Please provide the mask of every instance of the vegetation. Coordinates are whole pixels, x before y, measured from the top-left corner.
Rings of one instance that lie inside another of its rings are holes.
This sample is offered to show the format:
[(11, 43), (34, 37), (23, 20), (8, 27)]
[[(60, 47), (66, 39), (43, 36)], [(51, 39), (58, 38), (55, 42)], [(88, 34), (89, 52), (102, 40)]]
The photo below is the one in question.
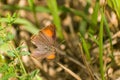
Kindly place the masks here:
[[(120, 68), (119, 70), (120, 64), (120, 51), (119, 47), (120, 43), (119, 37), (120, 33), (119, 29), (120, 23), (120, 0), (0, 0), (0, 80), (77, 80), (119, 80), (120, 78)], [(31, 43), (31, 36), (37, 33), (43, 27), (50, 23), (56, 25), (56, 47), (55, 45), (56, 53), (56, 59), (52, 60), (43, 59), (39, 60), (34, 59), (30, 56), (35, 48), (35, 45)]]

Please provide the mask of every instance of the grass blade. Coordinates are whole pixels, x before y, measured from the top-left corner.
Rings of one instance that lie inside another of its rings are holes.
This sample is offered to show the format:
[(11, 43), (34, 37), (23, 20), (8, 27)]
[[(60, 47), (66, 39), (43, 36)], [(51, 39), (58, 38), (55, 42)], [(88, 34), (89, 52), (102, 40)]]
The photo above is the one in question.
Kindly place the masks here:
[(56, 0), (47, 0), (47, 3), (49, 8), (51, 12), (53, 17), (53, 21), (57, 28), (57, 33), (60, 39), (61, 38), (62, 40), (63, 36), (61, 26), (61, 22), (59, 16), (57, 5), (57, 4)]
[(103, 9), (101, 9), (101, 14), (102, 16), (100, 25), (99, 38), (99, 59), (100, 65), (100, 69), (102, 80), (105, 80), (104, 76), (104, 72), (103, 61)]

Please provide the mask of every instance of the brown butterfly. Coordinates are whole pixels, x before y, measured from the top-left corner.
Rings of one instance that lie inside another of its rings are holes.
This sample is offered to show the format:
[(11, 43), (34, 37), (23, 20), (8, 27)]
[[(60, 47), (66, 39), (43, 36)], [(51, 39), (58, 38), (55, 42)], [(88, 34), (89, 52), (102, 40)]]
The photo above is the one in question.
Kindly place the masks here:
[(54, 59), (55, 57), (55, 48), (56, 34), (56, 30), (55, 25), (51, 24), (47, 26), (39, 31), (39, 33), (33, 36), (32, 35), (31, 41), (37, 48), (32, 52), (31, 56), (35, 58), (36, 59), (41, 59), (45, 58), (50, 59)]

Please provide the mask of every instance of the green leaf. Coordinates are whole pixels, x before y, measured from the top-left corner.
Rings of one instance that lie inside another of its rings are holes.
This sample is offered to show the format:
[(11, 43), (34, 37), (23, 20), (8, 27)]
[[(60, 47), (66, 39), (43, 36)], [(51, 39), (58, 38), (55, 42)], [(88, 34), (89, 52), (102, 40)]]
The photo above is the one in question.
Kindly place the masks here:
[(4, 64), (4, 65), (0, 67), (0, 74), (1, 72), (3, 76), (2, 76), (1, 80), (7, 80), (12, 77), (15, 77), (16, 76), (15, 71), (13, 66), (9, 66), (6, 64)]
[(15, 12), (12, 17), (12, 18), (16, 19), (18, 15), (17, 14), (16, 12)]
[(15, 77), (16, 76), (15, 73), (8, 73), (4, 75), (1, 80), (7, 80), (12, 77)]
[(10, 50), (8, 50), (7, 53), (8, 56), (15, 57), (14, 51)]
[(34, 70), (34, 71), (29, 74), (29, 75), (31, 78), (32, 79), (33, 78), (38, 74), (39, 70)]
[[(36, 28), (32, 23), (25, 19), (21, 18), (17, 18), (14, 23), (15, 24), (20, 24), (24, 25), (24, 28), (28, 31), (34, 34), (38, 32), (40, 30)], [(9, 22), (7, 18), (0, 18), (0, 22)]]
[(8, 43), (3, 43), (5, 44), (0, 45), (0, 51), (2, 51), (6, 53), (7, 53), (8, 50), (10, 50), (10, 45), (12, 44)]
[(21, 53), (20, 51), (20, 55), (26, 56), (24, 55), (30, 55), (30, 52), (26, 51), (22, 51)]
[(20, 46), (15, 49), (18, 51), (19, 51), (25, 48), (27, 48), (27, 46)]
[(9, 66), (6, 64), (5, 64), (1, 66), (0, 69), (0, 73), (6, 72), (8, 70)]
[(14, 39), (14, 35), (12, 33), (8, 33), (6, 37), (8, 39), (6, 40), (10, 40)]
[(7, 14), (8, 24), (13, 24), (16, 19), (17, 14), (15, 12), (12, 17), (9, 13), (8, 16)]

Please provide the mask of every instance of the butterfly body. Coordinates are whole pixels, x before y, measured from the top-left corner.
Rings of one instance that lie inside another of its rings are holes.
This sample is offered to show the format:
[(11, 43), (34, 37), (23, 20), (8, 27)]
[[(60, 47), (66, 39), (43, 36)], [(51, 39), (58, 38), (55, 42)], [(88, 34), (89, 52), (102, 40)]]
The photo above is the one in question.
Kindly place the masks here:
[[(31, 56), (37, 59), (41, 59), (46, 58), (50, 59), (55, 58), (55, 45), (56, 35), (55, 30), (56, 32), (55, 26), (51, 24), (52, 25), (49, 25), (39, 31), (39, 33), (33, 36), (32, 36), (31, 40), (33, 44), (37, 47), (32, 53)], [(51, 56), (53, 57), (50, 57)]]

